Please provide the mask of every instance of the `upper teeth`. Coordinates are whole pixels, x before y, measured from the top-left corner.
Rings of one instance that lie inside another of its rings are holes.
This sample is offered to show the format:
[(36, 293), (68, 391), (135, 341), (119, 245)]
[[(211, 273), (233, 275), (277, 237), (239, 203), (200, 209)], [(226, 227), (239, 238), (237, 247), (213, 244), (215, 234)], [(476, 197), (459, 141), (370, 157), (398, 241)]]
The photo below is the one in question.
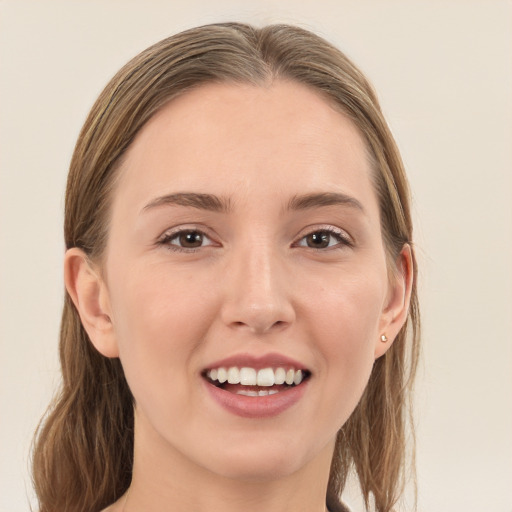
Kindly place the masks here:
[(257, 370), (250, 367), (233, 367), (227, 368), (222, 367), (214, 369), (208, 370), (206, 375), (213, 381), (217, 381), (220, 383), (228, 382), (230, 384), (238, 384), (250, 386), (270, 386), (284, 384), (292, 385), (293, 384), (297, 385), (301, 383), (303, 379), (303, 372), (300, 370), (289, 369), (287, 370), (281, 367), (274, 369), (269, 367)]

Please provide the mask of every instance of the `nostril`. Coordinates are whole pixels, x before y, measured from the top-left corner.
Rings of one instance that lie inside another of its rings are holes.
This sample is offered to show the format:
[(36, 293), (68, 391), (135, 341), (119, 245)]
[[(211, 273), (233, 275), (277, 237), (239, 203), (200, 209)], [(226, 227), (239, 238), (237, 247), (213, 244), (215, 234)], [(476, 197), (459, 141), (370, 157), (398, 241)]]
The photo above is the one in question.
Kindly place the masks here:
[(231, 326), (238, 329), (247, 329), (255, 333), (261, 333), (261, 334), (276, 330), (280, 330), (288, 325), (288, 322), (282, 320), (278, 320), (267, 324), (264, 322), (258, 322), (254, 321), (252, 322), (235, 321), (231, 322)]

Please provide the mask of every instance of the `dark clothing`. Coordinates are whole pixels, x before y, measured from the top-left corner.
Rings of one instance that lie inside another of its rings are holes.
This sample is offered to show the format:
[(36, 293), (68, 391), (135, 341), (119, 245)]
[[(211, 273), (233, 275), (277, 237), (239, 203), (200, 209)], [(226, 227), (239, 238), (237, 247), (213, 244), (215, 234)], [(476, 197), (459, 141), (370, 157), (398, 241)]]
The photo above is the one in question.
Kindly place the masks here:
[(338, 497), (331, 494), (328, 494), (326, 499), (326, 503), (328, 511), (331, 512), (350, 512), (350, 511), (338, 498)]

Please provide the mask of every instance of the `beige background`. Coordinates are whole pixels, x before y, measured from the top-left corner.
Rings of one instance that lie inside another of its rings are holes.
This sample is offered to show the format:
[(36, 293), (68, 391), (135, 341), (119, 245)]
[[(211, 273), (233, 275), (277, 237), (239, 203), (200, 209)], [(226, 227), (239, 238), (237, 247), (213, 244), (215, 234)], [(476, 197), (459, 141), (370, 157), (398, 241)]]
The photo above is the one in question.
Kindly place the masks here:
[(424, 360), (417, 390), (419, 510), (423, 512), (512, 512), (512, 157), (512, 5), (510, 1), (325, 0), (277, 1), (120, 1), (4, 1), (0, 1), (0, 341), (0, 512), (26, 511), (33, 500), (28, 469), (30, 436), (58, 381), (57, 339), (63, 287), (61, 273), (63, 246), (61, 233), (64, 185), (67, 167), (78, 131), (93, 101), (110, 76), (136, 52), (172, 33), (198, 24), (236, 19), (260, 24), (279, 21), (294, 22), (317, 31), (338, 45), (362, 67), (374, 83), (403, 154), (413, 187), (424, 316)]

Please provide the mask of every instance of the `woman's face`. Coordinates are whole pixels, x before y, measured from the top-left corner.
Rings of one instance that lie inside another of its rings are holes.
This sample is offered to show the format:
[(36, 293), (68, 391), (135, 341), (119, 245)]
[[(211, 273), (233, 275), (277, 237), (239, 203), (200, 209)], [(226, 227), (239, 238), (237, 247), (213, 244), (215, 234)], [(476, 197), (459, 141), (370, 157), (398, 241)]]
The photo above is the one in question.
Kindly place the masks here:
[[(391, 339), (395, 333), (393, 308), (397, 303), (397, 286), (390, 285), (380, 227), (379, 210), (363, 141), (355, 126), (316, 93), (296, 83), (278, 81), (267, 87), (219, 84), (203, 86), (169, 103), (146, 124), (128, 151), (114, 193), (108, 242), (103, 265), (103, 306), (112, 324), (111, 352), (118, 352), (136, 403), (136, 445), (139, 451), (170, 459), (223, 476), (248, 479), (272, 478), (289, 474), (319, 460), (330, 460), (336, 434), (356, 406), (366, 385), (375, 359), (388, 347), (379, 340), (384, 331)], [(299, 385), (268, 385), (296, 377), (301, 369), (303, 380)], [(225, 369), (232, 383), (221, 385)]]

